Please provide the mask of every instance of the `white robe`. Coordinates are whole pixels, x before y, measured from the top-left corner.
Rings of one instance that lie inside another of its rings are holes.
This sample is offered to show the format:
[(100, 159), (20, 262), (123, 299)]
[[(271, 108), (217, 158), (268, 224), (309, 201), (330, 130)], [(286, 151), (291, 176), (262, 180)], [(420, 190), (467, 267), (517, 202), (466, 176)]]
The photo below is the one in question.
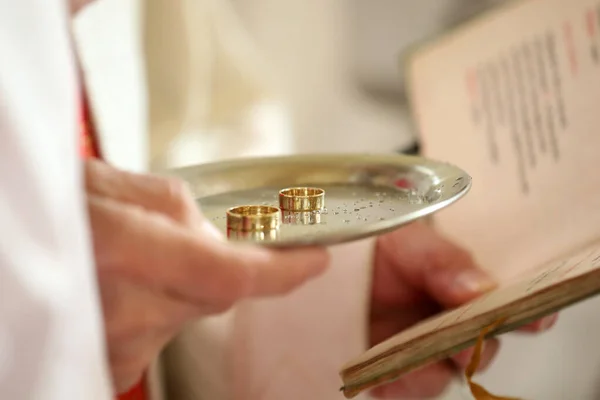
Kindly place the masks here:
[(85, 207), (79, 149), (78, 85), (68, 26), (68, 13), (63, 0), (0, 0), (0, 238), (0, 398), (25, 400), (32, 399), (56, 400), (75, 399), (109, 400), (112, 392), (106, 366), (103, 327), (92, 259)]

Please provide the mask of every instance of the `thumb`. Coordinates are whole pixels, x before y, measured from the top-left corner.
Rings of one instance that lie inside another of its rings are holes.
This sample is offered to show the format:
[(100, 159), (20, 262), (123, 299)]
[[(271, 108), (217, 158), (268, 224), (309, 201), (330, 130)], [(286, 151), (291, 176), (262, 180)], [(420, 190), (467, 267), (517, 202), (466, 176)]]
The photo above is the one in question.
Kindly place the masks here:
[(415, 223), (381, 238), (381, 249), (385, 254), (389, 263), (393, 264), (393, 268), (398, 277), (417, 290), (425, 293), (439, 304), (447, 308), (452, 308), (469, 301), (494, 288), (496, 283), (491, 276), (479, 267), (468, 252), (445, 238), (429, 225), (419, 223)]
[(252, 297), (270, 296), (286, 294), (312, 278), (317, 276), (324, 272), (329, 263), (329, 253), (323, 248), (313, 247), (285, 250), (266, 249), (255, 246), (242, 246), (225, 242), (221, 242), (218, 246), (222, 249), (222, 254), (224, 258), (220, 264), (226, 265), (241, 259), (245, 268), (253, 271), (252, 282), (248, 295)]
[[(474, 299), (491, 290), (498, 285), (491, 275), (478, 266), (470, 254), (463, 249), (453, 244), (446, 243), (440, 246), (437, 253), (423, 269), (423, 282), (425, 291), (440, 304), (447, 308), (452, 308), (463, 304)], [(443, 241), (444, 239), (438, 237), (437, 240)]]

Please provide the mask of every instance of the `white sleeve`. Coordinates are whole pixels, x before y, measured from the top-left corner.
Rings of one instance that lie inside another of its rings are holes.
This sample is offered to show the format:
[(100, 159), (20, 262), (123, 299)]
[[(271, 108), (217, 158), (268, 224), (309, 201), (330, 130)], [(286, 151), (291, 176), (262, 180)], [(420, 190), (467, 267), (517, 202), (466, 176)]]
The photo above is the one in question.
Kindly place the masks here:
[(4, 399), (37, 399), (54, 400), (77, 399), (110, 399), (110, 387), (104, 359), (103, 334), (85, 218), (81, 176), (77, 153), (77, 84), (68, 32), (68, 19), (66, 5), (62, 0), (0, 0), (0, 202), (0, 396)]

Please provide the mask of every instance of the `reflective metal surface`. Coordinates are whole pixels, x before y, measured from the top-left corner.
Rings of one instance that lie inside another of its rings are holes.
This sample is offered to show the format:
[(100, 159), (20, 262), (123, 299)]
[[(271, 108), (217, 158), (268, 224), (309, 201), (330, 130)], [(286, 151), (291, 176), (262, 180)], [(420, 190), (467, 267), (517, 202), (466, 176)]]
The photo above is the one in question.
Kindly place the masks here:
[(229, 235), (230, 240), (253, 240), (271, 246), (295, 246), (319, 244), (325, 245), (351, 241), (387, 232), (446, 207), (467, 193), (471, 185), (471, 177), (455, 166), (418, 157), (402, 155), (339, 155), (303, 155), (284, 157), (252, 158), (188, 167), (170, 171), (174, 175), (188, 182), (203, 212), (223, 233), (227, 234), (226, 213), (229, 208), (241, 205), (258, 205), (279, 206), (279, 191), (285, 188), (302, 186), (322, 188), (326, 192), (325, 209), (311, 212), (283, 212), (281, 227), (275, 235)]

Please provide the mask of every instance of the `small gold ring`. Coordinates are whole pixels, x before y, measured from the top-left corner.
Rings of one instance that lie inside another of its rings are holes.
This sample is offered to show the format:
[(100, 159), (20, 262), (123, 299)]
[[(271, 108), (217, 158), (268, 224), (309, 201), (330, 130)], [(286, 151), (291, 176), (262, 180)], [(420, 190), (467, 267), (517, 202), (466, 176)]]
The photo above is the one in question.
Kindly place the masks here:
[(227, 228), (234, 231), (243, 231), (247, 232), (256, 231), (267, 231), (279, 228), (281, 223), (281, 216), (280, 209), (276, 207), (259, 205), (247, 205), (230, 208), (227, 212)]
[(325, 192), (323, 189), (311, 187), (296, 187), (292, 188), (288, 188), (280, 190), (279, 195), (279, 203), (282, 210), (289, 211), (314, 211), (323, 209), (325, 204), (324, 200)]

